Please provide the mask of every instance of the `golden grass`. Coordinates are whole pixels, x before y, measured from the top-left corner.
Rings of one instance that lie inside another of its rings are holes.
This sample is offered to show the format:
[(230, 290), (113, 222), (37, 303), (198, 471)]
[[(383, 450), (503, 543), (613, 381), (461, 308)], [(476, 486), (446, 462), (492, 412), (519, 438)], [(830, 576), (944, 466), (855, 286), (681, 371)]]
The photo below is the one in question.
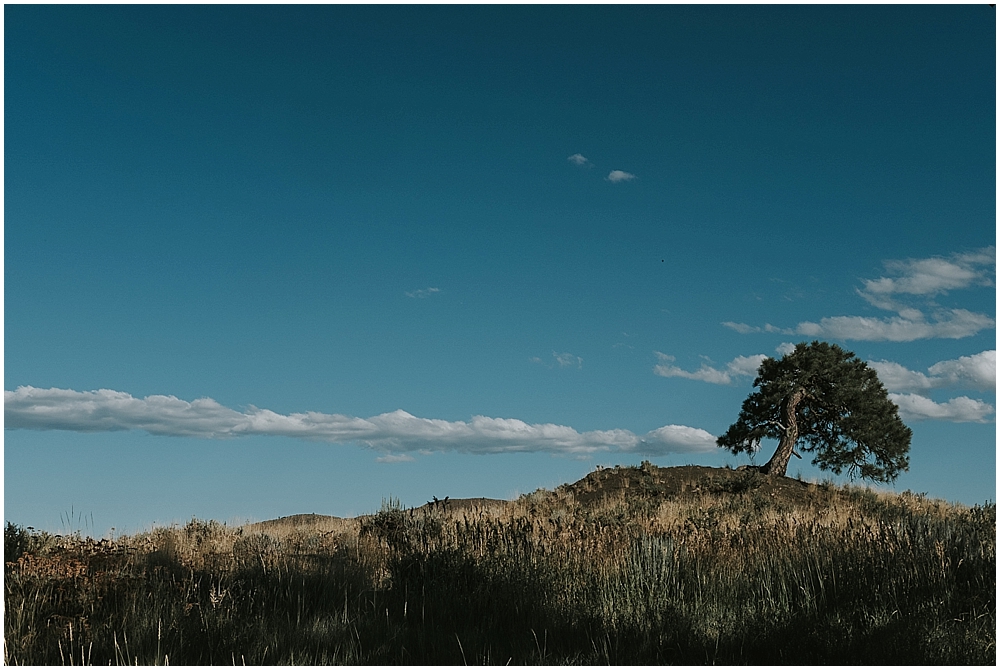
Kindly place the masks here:
[(309, 515), (236, 527), (201, 520), (108, 541), (31, 535), (9, 525), (4, 545), (19, 555), (5, 567), (5, 660), (9, 663), (208, 663), (507, 663), (991, 663), (995, 658), (995, 506), (968, 508), (914, 495), (765, 478), (754, 473), (691, 468), (674, 470), (644, 467), (607, 469), (554, 491), (538, 490), (515, 501), (455, 509), (440, 506), (407, 511), (389, 502), (379, 513), (351, 520)]

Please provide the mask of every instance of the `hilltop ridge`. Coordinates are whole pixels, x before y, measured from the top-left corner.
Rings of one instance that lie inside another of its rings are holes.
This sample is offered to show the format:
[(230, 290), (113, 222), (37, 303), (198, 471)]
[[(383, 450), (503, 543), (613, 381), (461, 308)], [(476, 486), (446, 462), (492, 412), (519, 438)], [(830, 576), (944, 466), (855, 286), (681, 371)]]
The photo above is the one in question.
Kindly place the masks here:
[[(707, 496), (755, 494), (776, 503), (793, 507), (827, 504), (844, 495), (843, 487), (828, 483), (812, 483), (785, 476), (765, 476), (751, 469), (735, 469), (693, 465), (659, 467), (647, 461), (638, 466), (598, 467), (577, 481), (560, 485), (553, 491), (540, 489), (511, 501), (481, 497), (471, 498), (443, 499), (406, 509), (415, 513), (437, 512), (447, 514), (479, 510), (499, 512), (526, 504), (537, 504), (541, 499), (555, 497), (584, 508), (593, 507), (628, 499), (651, 502), (668, 500), (690, 502)], [(306, 531), (342, 531), (377, 513), (366, 514), (347, 518), (317, 514), (299, 514), (243, 525), (244, 529), (253, 532), (280, 532), (294, 529)]]

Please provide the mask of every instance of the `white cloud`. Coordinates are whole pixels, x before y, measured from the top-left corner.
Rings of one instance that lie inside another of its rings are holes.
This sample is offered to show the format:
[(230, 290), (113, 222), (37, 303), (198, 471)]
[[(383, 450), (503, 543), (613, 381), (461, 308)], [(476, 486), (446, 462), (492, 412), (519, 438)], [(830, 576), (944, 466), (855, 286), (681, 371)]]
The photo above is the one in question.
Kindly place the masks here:
[[(938, 257), (884, 262), (890, 276), (863, 281), (864, 287), (856, 292), (875, 308), (897, 313), (889, 317), (839, 316), (822, 318), (817, 322), (805, 321), (790, 329), (780, 329), (768, 324), (763, 328), (735, 322), (725, 322), (721, 324), (742, 334), (772, 332), (845, 340), (905, 342), (934, 338), (957, 339), (968, 337), (986, 329), (995, 328), (995, 319), (989, 315), (962, 309), (943, 309), (929, 300), (951, 290), (980, 286), (993, 286), (995, 273), (995, 247), (990, 246), (973, 252), (953, 255), (947, 258)], [(931, 313), (930, 318), (919, 308), (901, 301), (898, 296), (923, 298), (925, 309)]]
[(962, 309), (940, 311), (937, 321), (927, 322), (917, 310), (903, 310), (905, 316), (882, 318), (847, 316), (822, 318), (819, 323), (803, 322), (798, 325), (794, 332), (801, 335), (848, 340), (906, 342), (934, 338), (959, 339), (973, 335), (984, 329), (995, 327), (995, 320), (987, 315), (975, 313)]
[(716, 448), (716, 438), (706, 431), (685, 426), (669, 425), (651, 431), (641, 438), (637, 446), (626, 451), (640, 451), (654, 455), (667, 453), (709, 451)]
[(913, 392), (927, 391), (935, 387), (932, 380), (922, 373), (910, 370), (897, 363), (888, 361), (871, 361), (867, 364), (875, 370), (880, 380), (888, 391)]
[(316, 412), (281, 414), (251, 406), (244, 413), (225, 407), (208, 397), (189, 402), (170, 396), (155, 395), (140, 399), (123, 392), (105, 390), (82, 392), (67, 389), (22, 387), (3, 393), (6, 429), (65, 430), (83, 432), (142, 430), (158, 435), (217, 439), (256, 435), (283, 436), (332, 443), (360, 443), (383, 452), (382, 462), (404, 461), (406, 452), (447, 451), (470, 453), (543, 452), (576, 455), (613, 451), (650, 454), (715, 450), (715, 438), (703, 430), (681, 426), (666, 426), (642, 436), (620, 429), (580, 432), (568, 426), (552, 424), (529, 424), (520, 420), (474, 416), (469, 422), (419, 418), (401, 410), (366, 418)]
[(552, 355), (555, 361), (553, 364), (547, 364), (544, 360), (537, 356), (529, 359), (531, 362), (539, 364), (551, 369), (557, 366), (560, 368), (582, 368), (583, 359), (568, 352), (560, 353), (553, 351)]
[(727, 321), (720, 324), (741, 334), (760, 333), (760, 332), (777, 333), (784, 332), (788, 335), (788, 332), (766, 323), (764, 327), (751, 326), (747, 324)]
[(889, 393), (890, 399), (899, 406), (902, 418), (917, 420), (938, 420), (956, 422), (985, 422), (995, 411), (993, 406), (983, 401), (963, 396), (951, 399), (940, 404), (925, 396), (930, 390), (947, 387), (961, 387), (987, 391), (996, 391), (996, 350), (989, 350), (977, 354), (939, 362), (928, 368), (928, 374), (911, 370), (897, 363), (888, 361), (874, 361), (868, 363), (876, 372)]
[(593, 164), (585, 157), (579, 153), (573, 155), (568, 157), (567, 160), (575, 165), (580, 166), (592, 166)]
[(942, 361), (931, 366), (928, 370), (935, 377), (947, 380), (949, 385), (962, 386), (968, 386), (981, 390), (996, 390), (996, 350), (989, 350), (970, 356), (964, 356), (954, 360)]
[(411, 462), (415, 460), (413, 457), (408, 454), (388, 454), (375, 458), (376, 462), (383, 463)]
[(185, 402), (173, 396), (153, 395), (141, 400), (126, 393), (103, 389), (84, 393), (61, 389), (38, 389), (31, 387), (19, 387), (15, 392), (5, 391), (5, 428), (33, 428), (71, 430), (81, 432), (99, 432), (140, 429), (156, 435), (193, 436), (215, 438), (228, 436), (247, 417), (208, 398)]
[(731, 383), (731, 377), (726, 373), (713, 368), (703, 363), (697, 372), (689, 372), (671, 364), (676, 359), (672, 356), (656, 351), (655, 354), (661, 362), (653, 368), (654, 374), (665, 377), (679, 377), (723, 385)]
[(955, 422), (967, 422), (986, 423), (988, 416), (992, 415), (995, 411), (993, 406), (980, 400), (976, 400), (963, 396), (949, 400), (943, 403), (937, 403), (930, 399), (920, 395), (890, 393), (889, 398), (898, 406), (902, 418), (912, 420), (937, 420)]
[(609, 174), (606, 179), (613, 183), (617, 183), (629, 181), (637, 179), (636, 175), (620, 170), (612, 170)]
[(949, 387), (971, 388), (984, 391), (996, 391), (996, 350), (989, 350), (970, 356), (964, 356), (957, 359), (942, 361), (929, 367), (928, 374), (910, 370), (897, 363), (888, 361), (874, 361), (868, 363), (877, 373), (883, 384), (890, 391), (922, 393), (936, 388)]
[(885, 277), (864, 281), (865, 288), (860, 293), (871, 301), (878, 301), (882, 298), (895, 294), (925, 295), (931, 296), (974, 285), (993, 286), (992, 277), (995, 273), (995, 247), (990, 246), (971, 253), (955, 254), (948, 258), (935, 257), (924, 259), (913, 259), (885, 261), (885, 267), (897, 277)]
[(560, 353), (552, 352), (560, 368), (571, 367), (582, 368), (583, 359), (581, 357), (568, 353)]
[(759, 327), (751, 326), (745, 323), (729, 322), (724, 322), (720, 324), (741, 334), (747, 334), (760, 332), (763, 330)]
[(740, 376), (748, 376), (752, 377), (756, 376), (758, 369), (767, 356), (763, 354), (749, 356), (738, 356), (727, 364), (727, 369), (733, 374)]
[(787, 342), (783, 342), (776, 347), (775, 351), (783, 356), (792, 353), (795, 349), (796, 345), (792, 343)]
[(405, 295), (412, 298), (425, 298), (440, 292), (440, 288), (430, 287), (424, 289), (418, 289), (413, 291), (409, 291), (405, 292)]
[(656, 355), (661, 362), (653, 368), (654, 374), (665, 377), (677, 377), (723, 385), (727, 385), (733, 383), (733, 377), (747, 376), (754, 377), (761, 363), (767, 356), (763, 354), (748, 356), (738, 356), (728, 363), (725, 369), (721, 370), (704, 363), (700, 367), (697, 371), (689, 372), (672, 364), (675, 359), (674, 357), (657, 351)]

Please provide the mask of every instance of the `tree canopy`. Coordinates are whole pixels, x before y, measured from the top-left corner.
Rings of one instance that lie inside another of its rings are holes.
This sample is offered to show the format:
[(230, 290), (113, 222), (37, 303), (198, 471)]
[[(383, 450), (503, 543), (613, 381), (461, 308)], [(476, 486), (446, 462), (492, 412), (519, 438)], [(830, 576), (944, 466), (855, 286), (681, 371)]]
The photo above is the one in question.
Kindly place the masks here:
[(791, 455), (801, 458), (795, 447), (814, 454), (813, 464), (838, 474), (846, 469), (850, 476), (889, 483), (908, 468), (908, 455), (912, 432), (900, 419), (897, 406), (892, 402), (874, 370), (852, 353), (825, 342), (814, 341), (810, 344), (801, 343), (790, 353), (779, 359), (768, 358), (761, 363), (754, 384), (755, 390), (744, 401), (738, 418), (716, 442), (733, 453), (757, 453), (763, 438), (779, 439), (779, 445), (769, 462), (759, 469), (766, 474), (784, 475)]

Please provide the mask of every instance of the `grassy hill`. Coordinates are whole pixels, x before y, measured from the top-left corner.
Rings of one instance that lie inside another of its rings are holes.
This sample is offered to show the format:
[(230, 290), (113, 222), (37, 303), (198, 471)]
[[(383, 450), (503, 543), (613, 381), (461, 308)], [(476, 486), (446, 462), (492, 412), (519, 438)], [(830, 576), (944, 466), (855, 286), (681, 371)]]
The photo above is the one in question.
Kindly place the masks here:
[(598, 469), (578, 482), (504, 501), (484, 499), (447, 500), (409, 510), (390, 503), (377, 513), (352, 519), (303, 514), (234, 528), (202, 521), (109, 541), (45, 536), (8, 524), (5, 534), (5, 661), (9, 663), (346, 664), (572, 663), (679, 664), (994, 664), (996, 631), (995, 505), (967, 508), (909, 493), (895, 494), (764, 476), (756, 472), (689, 466), (662, 469), (644, 462), (640, 467)]

